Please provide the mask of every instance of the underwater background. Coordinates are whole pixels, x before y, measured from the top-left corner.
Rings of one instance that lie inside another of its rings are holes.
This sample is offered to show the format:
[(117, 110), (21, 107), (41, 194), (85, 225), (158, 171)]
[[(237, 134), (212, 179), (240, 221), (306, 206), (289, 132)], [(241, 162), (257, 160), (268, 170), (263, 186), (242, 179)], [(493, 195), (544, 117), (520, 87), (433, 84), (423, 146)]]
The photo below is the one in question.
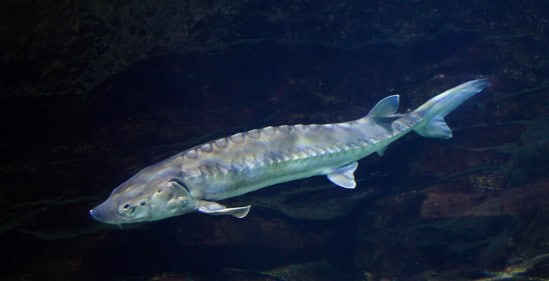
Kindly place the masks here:
[[(0, 2), (0, 115), (2, 122), (0, 173), (0, 280), (262, 281), (317, 280), (549, 280), (549, 1), (436, 1), (220, 0), (122, 1), (14, 0)], [(154, 222), (120, 226), (96, 223), (87, 211), (105, 199), (112, 189), (143, 168), (200, 143), (237, 132), (270, 125), (343, 122), (364, 116), (379, 99), (392, 94), (401, 94), (401, 113), (416, 107), (434, 95), (463, 82), (480, 77), (491, 79), (492, 87), (464, 103), (446, 118), (455, 135), (451, 140), (433, 140), (410, 134), (389, 146), (383, 157), (374, 155), (359, 161), (356, 190), (343, 190), (321, 176), (285, 183), (224, 201), (228, 206), (253, 205), (250, 215), (243, 219), (191, 214)]]

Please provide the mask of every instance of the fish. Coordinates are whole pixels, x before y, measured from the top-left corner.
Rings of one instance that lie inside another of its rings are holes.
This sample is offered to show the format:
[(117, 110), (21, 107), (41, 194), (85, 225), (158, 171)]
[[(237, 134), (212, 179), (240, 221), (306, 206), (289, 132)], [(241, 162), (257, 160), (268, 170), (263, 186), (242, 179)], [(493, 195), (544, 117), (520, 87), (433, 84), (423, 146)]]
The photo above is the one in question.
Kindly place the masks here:
[(321, 124), (271, 126), (238, 133), (197, 145), (160, 162), (143, 169), (113, 190), (106, 200), (88, 212), (94, 220), (109, 224), (123, 224), (154, 221), (194, 212), (212, 215), (227, 215), (243, 219), (250, 211), (251, 205), (228, 207), (217, 201), (235, 197), (280, 183), (316, 176), (324, 176), (336, 186), (347, 189), (353, 189), (357, 186), (354, 175), (359, 160), (376, 152), (381, 156), (388, 145), (412, 131), (424, 137), (443, 139), (452, 138), (452, 132), (443, 118), (468, 99), (482, 91), (491, 84), (488, 79), (476, 79), (459, 85), (435, 96), (414, 110), (406, 113), (397, 113), (400, 95), (392, 95), (382, 99), (363, 117), (349, 122)]

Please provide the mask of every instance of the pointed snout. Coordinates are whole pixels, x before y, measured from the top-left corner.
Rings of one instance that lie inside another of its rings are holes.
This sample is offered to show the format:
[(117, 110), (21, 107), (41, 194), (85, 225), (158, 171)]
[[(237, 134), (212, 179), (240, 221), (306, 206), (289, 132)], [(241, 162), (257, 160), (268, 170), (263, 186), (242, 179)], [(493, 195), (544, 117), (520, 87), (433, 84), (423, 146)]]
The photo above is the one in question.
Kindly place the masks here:
[(98, 221), (105, 223), (112, 223), (116, 217), (116, 214), (114, 209), (110, 203), (108, 199), (107, 201), (106, 201), (90, 210), (89, 213), (92, 218)]
[(94, 219), (100, 221), (101, 221), (101, 216), (100, 216), (98, 211), (95, 209), (90, 209), (89, 212), (90, 216)]

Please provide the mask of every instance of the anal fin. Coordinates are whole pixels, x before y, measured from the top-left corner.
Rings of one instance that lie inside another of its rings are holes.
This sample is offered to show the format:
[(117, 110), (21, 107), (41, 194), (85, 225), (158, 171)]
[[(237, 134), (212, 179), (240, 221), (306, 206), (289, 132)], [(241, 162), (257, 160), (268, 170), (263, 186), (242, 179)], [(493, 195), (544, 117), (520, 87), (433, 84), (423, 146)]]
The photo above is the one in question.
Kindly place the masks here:
[(354, 173), (358, 166), (358, 162), (355, 162), (339, 168), (331, 172), (327, 177), (331, 182), (341, 187), (349, 189), (354, 189), (356, 186), (356, 182), (354, 177)]
[(206, 214), (213, 215), (230, 215), (239, 218), (244, 218), (249, 212), (251, 207), (250, 205), (242, 207), (227, 208), (227, 207), (221, 204), (214, 202), (210, 201), (200, 200), (199, 202), (198, 211)]

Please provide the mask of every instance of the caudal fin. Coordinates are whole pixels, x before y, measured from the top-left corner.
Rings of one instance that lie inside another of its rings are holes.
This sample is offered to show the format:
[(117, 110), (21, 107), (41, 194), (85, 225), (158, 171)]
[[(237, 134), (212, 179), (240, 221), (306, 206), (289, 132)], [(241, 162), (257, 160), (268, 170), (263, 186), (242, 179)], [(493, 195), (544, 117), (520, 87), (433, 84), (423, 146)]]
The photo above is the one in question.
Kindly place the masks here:
[(452, 137), (452, 131), (445, 122), (444, 117), (469, 98), (481, 92), (482, 90), (490, 85), (488, 79), (480, 79), (467, 82), (446, 91), (434, 97), (419, 107), (410, 114), (415, 115), (423, 119), (414, 129), (415, 132), (424, 137), (447, 139)]

